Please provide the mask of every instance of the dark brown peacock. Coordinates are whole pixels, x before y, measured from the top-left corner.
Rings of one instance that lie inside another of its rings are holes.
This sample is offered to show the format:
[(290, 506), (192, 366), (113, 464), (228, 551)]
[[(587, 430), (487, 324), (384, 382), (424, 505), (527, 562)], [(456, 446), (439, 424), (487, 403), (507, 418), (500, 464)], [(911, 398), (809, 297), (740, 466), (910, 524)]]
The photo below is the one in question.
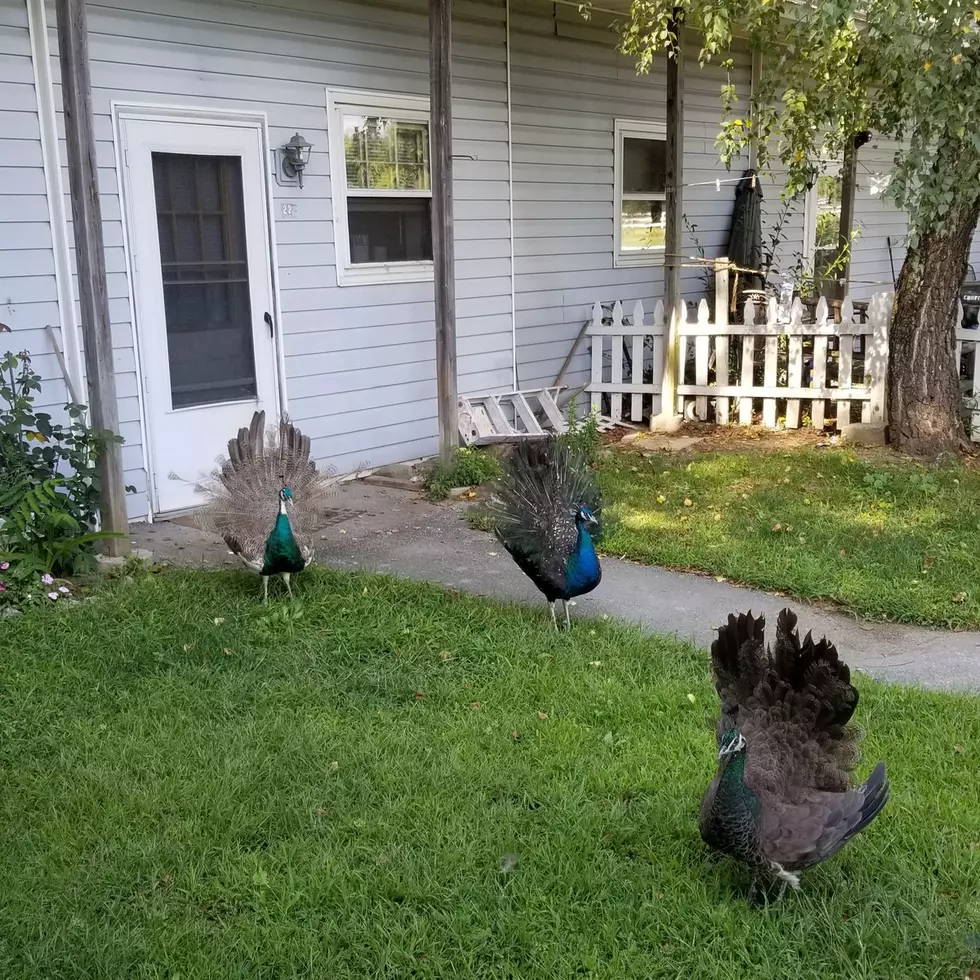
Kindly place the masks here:
[(799, 872), (833, 856), (880, 813), (888, 798), (889, 788), (884, 762), (879, 762), (864, 785), (852, 786), (852, 774), (859, 757), (859, 732), (849, 724), (858, 702), (858, 691), (850, 684), (850, 673), (831, 641), (814, 642), (810, 633), (800, 642), (796, 615), (787, 608), (779, 615), (775, 643), (771, 651), (765, 645), (765, 619), (748, 614), (730, 615), (711, 648), (712, 668), (722, 707), (718, 727), (718, 770), (704, 797), (700, 817), (701, 836), (707, 844), (752, 866), (758, 872), (751, 891), (754, 896), (759, 872), (780, 879), (779, 899), (789, 887), (799, 888)]
[(303, 570), (313, 559), (315, 533), (323, 526), (326, 500), (335, 489), (332, 474), (319, 471), (310, 456), (310, 440), (284, 417), (266, 433), (264, 412), (255, 412), (248, 428), (242, 428), (228, 444), (228, 455), (209, 480), (197, 488), (210, 499), (199, 515), (202, 526), (220, 535), (234, 554), (262, 576), (264, 601), (268, 601), (268, 580), (271, 575), (280, 575), (292, 597), (291, 576)]

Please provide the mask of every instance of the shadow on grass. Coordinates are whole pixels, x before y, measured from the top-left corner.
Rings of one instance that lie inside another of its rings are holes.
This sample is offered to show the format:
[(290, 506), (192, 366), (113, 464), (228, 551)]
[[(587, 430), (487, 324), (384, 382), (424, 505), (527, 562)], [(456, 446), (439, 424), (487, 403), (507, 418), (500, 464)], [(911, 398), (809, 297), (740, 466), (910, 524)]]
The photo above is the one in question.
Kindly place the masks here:
[(980, 478), (956, 468), (930, 470), (911, 464), (873, 467), (840, 450), (751, 455), (728, 453), (685, 458), (648, 457), (637, 453), (607, 455), (599, 478), (615, 519), (602, 547), (610, 553), (676, 568), (697, 570), (803, 598), (831, 600), (862, 616), (962, 628), (980, 627), (980, 525), (975, 504), (980, 497)]

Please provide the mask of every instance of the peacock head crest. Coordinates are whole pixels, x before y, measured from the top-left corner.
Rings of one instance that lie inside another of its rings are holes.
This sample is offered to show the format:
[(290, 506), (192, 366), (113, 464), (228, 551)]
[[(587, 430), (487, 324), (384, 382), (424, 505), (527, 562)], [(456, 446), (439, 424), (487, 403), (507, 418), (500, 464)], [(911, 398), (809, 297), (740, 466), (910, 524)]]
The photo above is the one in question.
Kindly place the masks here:
[(595, 526), (599, 524), (598, 520), (591, 510), (587, 506), (581, 505), (576, 512), (576, 520), (581, 523), (587, 526)]
[(724, 733), (721, 739), (718, 756), (719, 759), (725, 759), (745, 750), (747, 744), (745, 738), (738, 729), (730, 729)]

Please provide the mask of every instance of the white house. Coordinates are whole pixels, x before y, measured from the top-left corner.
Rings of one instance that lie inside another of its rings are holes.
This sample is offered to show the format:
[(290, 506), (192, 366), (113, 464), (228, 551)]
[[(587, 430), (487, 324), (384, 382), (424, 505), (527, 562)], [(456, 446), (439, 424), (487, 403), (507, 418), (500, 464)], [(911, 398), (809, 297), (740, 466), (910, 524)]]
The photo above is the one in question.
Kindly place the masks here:
[[(148, 519), (192, 504), (187, 480), (206, 470), (256, 405), (289, 414), (312, 438), (315, 455), (342, 470), (424, 457), (437, 449), (437, 420), (428, 144), (429, 108), (428, 28), (425, 0), (94, 0), (87, 4), (93, 109), (119, 413), (130, 519)], [(595, 301), (653, 301), (663, 294), (663, 235), (658, 220), (664, 194), (665, 68), (637, 78), (630, 61), (616, 54), (611, 10), (596, 9), (586, 23), (572, 0), (455, 0), (453, 12), (453, 99), (458, 387), (461, 394), (551, 385)], [(74, 387), (86, 401), (54, 8), (40, 0), (0, 0), (0, 319), (12, 329), (9, 346), (29, 349), (44, 380), (42, 401), (55, 408), (67, 400), (66, 382), (46, 327), (54, 327)], [(683, 251), (724, 254), (735, 187), (716, 156), (721, 70), (685, 66), (684, 210), (697, 235), (684, 232)], [(868, 296), (892, 280), (887, 238), (900, 269), (905, 219), (879, 193), (893, 148), (874, 139), (859, 151), (856, 225), (862, 230), (850, 268), (852, 296)], [(814, 195), (788, 218), (783, 253), (813, 252), (818, 207)], [(312, 146), (301, 184), (283, 163), (283, 147), (297, 133)], [(588, 381), (588, 351), (581, 349), (563, 380), (572, 387)], [(744, 97), (750, 92), (750, 57), (744, 51), (734, 83)], [(769, 221), (779, 209), (779, 185), (764, 186)], [(697, 270), (687, 269), (684, 289), (694, 298), (703, 290)]]

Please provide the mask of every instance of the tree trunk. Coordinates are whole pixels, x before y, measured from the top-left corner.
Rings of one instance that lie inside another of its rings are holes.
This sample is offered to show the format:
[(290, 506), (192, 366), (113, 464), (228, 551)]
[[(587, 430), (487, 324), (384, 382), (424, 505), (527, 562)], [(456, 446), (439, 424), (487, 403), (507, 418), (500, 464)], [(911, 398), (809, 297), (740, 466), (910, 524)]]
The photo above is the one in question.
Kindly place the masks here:
[(889, 440), (895, 446), (911, 454), (932, 456), (958, 448), (964, 435), (958, 365), (955, 361), (954, 321), (961, 284), (965, 276), (973, 233), (980, 216), (980, 200), (969, 206), (952, 207), (943, 228), (922, 235), (917, 244), (908, 250), (899, 278), (889, 348)]

